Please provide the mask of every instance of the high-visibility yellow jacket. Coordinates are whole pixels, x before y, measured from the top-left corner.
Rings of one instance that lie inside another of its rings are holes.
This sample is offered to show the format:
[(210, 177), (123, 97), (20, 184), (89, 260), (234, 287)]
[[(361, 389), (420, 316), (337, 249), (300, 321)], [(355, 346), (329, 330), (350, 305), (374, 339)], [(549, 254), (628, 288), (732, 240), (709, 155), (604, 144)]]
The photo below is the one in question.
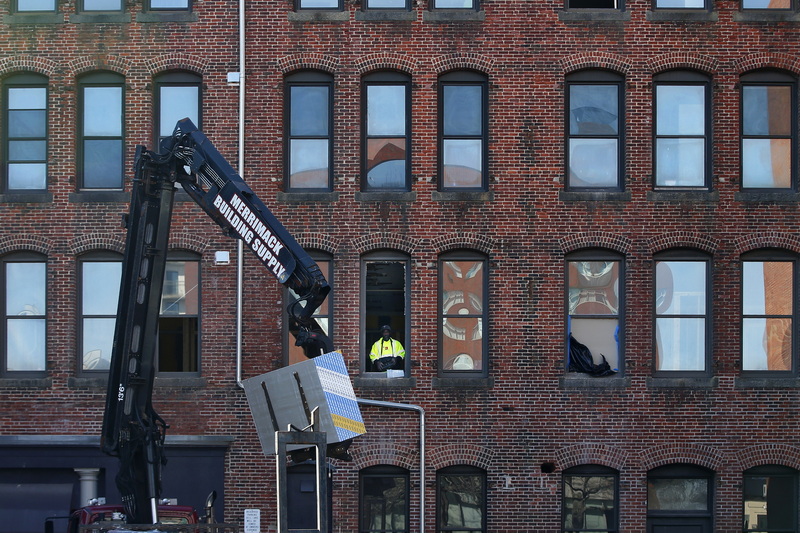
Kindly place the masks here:
[(388, 357), (392, 356), (404, 358), (405, 354), (405, 350), (400, 342), (392, 338), (385, 341), (381, 338), (373, 344), (369, 356), (371, 361), (384, 357)]

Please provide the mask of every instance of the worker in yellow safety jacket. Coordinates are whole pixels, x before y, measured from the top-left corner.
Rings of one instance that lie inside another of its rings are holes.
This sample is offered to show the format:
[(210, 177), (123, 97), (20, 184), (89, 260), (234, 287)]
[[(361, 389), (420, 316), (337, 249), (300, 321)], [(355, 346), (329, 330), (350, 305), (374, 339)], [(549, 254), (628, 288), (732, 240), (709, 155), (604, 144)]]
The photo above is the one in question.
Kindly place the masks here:
[(382, 372), (391, 369), (404, 369), (404, 363), (405, 351), (401, 343), (391, 337), (392, 331), (391, 326), (385, 325), (380, 328), (381, 336), (372, 346), (369, 356), (374, 371)]

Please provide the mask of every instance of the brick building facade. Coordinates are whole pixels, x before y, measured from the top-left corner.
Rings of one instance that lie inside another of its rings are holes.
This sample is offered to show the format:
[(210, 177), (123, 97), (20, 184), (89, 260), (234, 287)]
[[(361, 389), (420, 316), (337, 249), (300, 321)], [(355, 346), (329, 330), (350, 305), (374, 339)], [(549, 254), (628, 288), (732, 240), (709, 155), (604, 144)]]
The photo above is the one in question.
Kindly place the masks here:
[[(0, 334), (0, 520), (13, 531), (39, 531), (40, 520), (81, 504), (81, 477), (112, 501), (115, 461), (98, 452), (113, 301), (115, 266), (121, 259), (134, 146), (154, 144), (185, 111), (196, 122), (325, 271), (334, 289), (322, 315), (351, 372), (368, 432), (352, 445), (353, 462), (333, 462), (333, 531), (720, 531), (798, 531), (800, 449), (794, 415), (798, 402), (798, 84), (800, 48), (796, 2), (669, 0), (594, 3), (482, 0), (269, 0), (245, 2), (245, 31), (239, 32), (239, 3), (204, 0), (11, 0), (0, 6), (1, 159), (0, 222), (0, 291), (6, 302)], [(292, 358), (283, 309), (289, 296), (246, 249), (238, 285), (236, 246), (180, 191), (172, 231), (155, 406), (170, 425), (164, 494), (199, 507), (212, 488), (221, 494), (225, 521), (242, 523), (245, 509), (261, 509), (261, 532), (275, 528), (274, 460), (262, 454), (239, 380), (281, 367)], [(385, 322), (408, 352), (399, 379), (371, 371), (367, 352)], [(580, 355), (571, 335), (612, 368), (603, 377), (567, 369)], [(242, 293), (241, 337), (237, 330), (237, 290)], [(231, 252), (231, 264), (215, 262), (217, 251)]]

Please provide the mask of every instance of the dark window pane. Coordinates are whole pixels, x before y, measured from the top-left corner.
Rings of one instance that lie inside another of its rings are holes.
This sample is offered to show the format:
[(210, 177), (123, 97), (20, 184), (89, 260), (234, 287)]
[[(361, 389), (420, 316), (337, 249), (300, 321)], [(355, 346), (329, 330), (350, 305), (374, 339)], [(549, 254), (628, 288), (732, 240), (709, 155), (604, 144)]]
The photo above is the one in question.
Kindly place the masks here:
[(399, 533), (407, 531), (407, 520), (406, 513), (408, 506), (407, 498), (408, 492), (407, 479), (402, 476), (370, 476), (362, 478), (362, 490), (361, 529), (363, 533)]
[(46, 151), (47, 145), (45, 140), (40, 141), (9, 141), (8, 145), (9, 153), (9, 159), (15, 161), (42, 161), (46, 159)]
[(84, 167), (83, 184), (85, 188), (121, 188), (122, 184), (122, 140), (85, 140), (84, 145)]
[(46, 137), (46, 110), (43, 109), (39, 110), (8, 110), (8, 135), (12, 138), (27, 138), (31, 137), (42, 138)]
[(650, 478), (648, 482), (648, 509), (666, 511), (708, 511), (709, 479), (687, 478)]
[(790, 475), (766, 475), (760, 476), (746, 475), (744, 481), (744, 520), (746, 531), (763, 532), (796, 532), (797, 502), (796, 495), (797, 477)]
[(329, 99), (329, 88), (325, 86), (292, 86), (290, 90), (290, 136), (327, 136), (329, 132), (329, 113), (328, 109)]
[(570, 85), (570, 134), (575, 135), (601, 136), (618, 134), (619, 125), (618, 96), (618, 85)]
[(440, 504), (440, 529), (447, 531), (482, 531), (483, 521), (483, 515), (485, 507), (484, 496), (483, 477), (475, 475), (441, 475), (440, 480), (440, 488), (439, 492)]
[(615, 531), (616, 482), (614, 476), (564, 476), (564, 530), (569, 531), (575, 530), (603, 532), (608, 531)]
[(445, 85), (443, 89), (444, 107), (443, 123), (445, 136), (478, 136), (482, 134), (482, 85)]

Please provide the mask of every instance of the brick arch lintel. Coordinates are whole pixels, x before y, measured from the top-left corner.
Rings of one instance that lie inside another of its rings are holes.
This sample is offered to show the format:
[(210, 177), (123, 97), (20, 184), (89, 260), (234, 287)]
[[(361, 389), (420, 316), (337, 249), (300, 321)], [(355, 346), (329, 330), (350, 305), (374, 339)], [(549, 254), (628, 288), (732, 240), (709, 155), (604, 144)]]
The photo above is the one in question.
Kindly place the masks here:
[(800, 74), (800, 59), (796, 56), (789, 54), (769, 52), (750, 54), (737, 59), (733, 64), (734, 70), (740, 74), (743, 74), (749, 71), (768, 68), (785, 70), (796, 74)]
[(339, 61), (336, 57), (324, 54), (307, 52), (307, 53), (284, 56), (277, 59), (277, 67), (280, 72), (285, 75), (294, 71), (308, 69), (319, 70), (333, 74), (339, 67)]
[(419, 454), (417, 450), (407, 446), (400, 446), (392, 442), (376, 442), (363, 447), (359, 446), (353, 454), (353, 464), (359, 470), (372, 466), (383, 465), (390, 465), (412, 470), (418, 467)]
[(79, 255), (90, 251), (99, 250), (108, 250), (120, 253), (124, 252), (124, 243), (125, 239), (123, 234), (103, 233), (88, 233), (90, 234), (81, 235), (73, 239), (68, 243), (67, 250), (71, 255)]
[(206, 75), (208, 67), (208, 61), (204, 60), (200, 57), (176, 52), (162, 55), (148, 60), (145, 67), (150, 75), (154, 76), (167, 71), (176, 70), (183, 70), (192, 72), (201, 75)]
[(32, 72), (50, 77), (54, 75), (57, 71), (58, 67), (57, 63), (49, 59), (42, 57), (26, 55), (19, 55), (0, 59), (0, 78), (19, 72)]
[(416, 72), (417, 68), (417, 61), (413, 58), (407, 55), (392, 53), (377, 53), (375, 54), (370, 54), (358, 59), (355, 63), (354, 67), (359, 76), (368, 73), (372, 71), (389, 69), (401, 71), (410, 74)]
[(333, 254), (338, 250), (340, 243), (329, 235), (318, 233), (300, 233), (294, 235), (295, 240), (305, 249), (314, 249)]
[(495, 248), (495, 244), (492, 239), (484, 235), (475, 233), (452, 233), (439, 236), (432, 240), (432, 248), (437, 254), (452, 250), (461, 249), (469, 249), (476, 250), (488, 255)]
[(54, 245), (51, 240), (38, 235), (28, 234), (16, 234), (0, 238), (0, 255), (2, 255), (13, 252), (30, 251), (48, 255), (54, 250)]
[(742, 236), (734, 241), (734, 249), (735, 253), (740, 254), (755, 250), (767, 248), (774, 248), (788, 250), (796, 253), (800, 253), (800, 236), (795, 235), (783, 232), (773, 231), (752, 235)]
[(205, 253), (209, 247), (209, 240), (197, 235), (185, 232), (177, 232), (171, 234), (170, 237), (168, 249), (173, 250), (185, 250), (199, 254)]
[(593, 52), (571, 55), (560, 60), (560, 64), (564, 75), (566, 75), (577, 71), (589, 69), (604, 69), (613, 71), (627, 76), (630, 72), (632, 68), (630, 61), (623, 57), (618, 55), (600, 51), (593, 51)]
[(455, 444), (444, 445), (434, 448), (429, 451), (427, 462), (433, 469), (438, 470), (449, 466), (464, 465), (474, 466), (484, 470), (489, 471), (494, 457), (494, 452), (491, 448), (467, 443), (459, 443)]
[(712, 57), (704, 55), (681, 52), (675, 52), (656, 56), (648, 63), (648, 69), (654, 74), (670, 70), (679, 69), (690, 69), (710, 73), (716, 72), (719, 68), (719, 64), (718, 60)]
[(108, 55), (104, 56), (81, 56), (69, 62), (66, 70), (70, 76), (75, 77), (85, 73), (97, 70), (107, 70), (125, 75), (129, 73), (131, 66), (127, 60), (117, 55)]
[(738, 450), (734, 457), (736, 464), (734, 470), (743, 471), (757, 466), (770, 465), (781, 465), (786, 466), (800, 470), (800, 447), (790, 445), (783, 443), (763, 443)]
[(723, 463), (724, 457), (712, 446), (696, 443), (683, 444), (678, 442), (651, 447), (642, 453), (639, 460), (642, 470), (647, 471), (660, 466), (680, 463), (697, 465), (717, 472)]
[(409, 236), (391, 232), (377, 232), (361, 236), (353, 241), (352, 246), (356, 253), (360, 255), (372, 251), (382, 249), (389, 249), (401, 251), (410, 255), (416, 251), (419, 247), (419, 240), (407, 237)]
[(574, 445), (568, 446), (556, 451), (556, 465), (559, 470), (563, 470), (575, 466), (592, 464), (596, 464), (609, 467), (619, 471), (623, 470), (629, 459), (628, 454), (619, 447), (606, 445), (599, 443), (581, 443)]
[(646, 243), (647, 249), (651, 254), (673, 248), (694, 248), (710, 254), (715, 253), (719, 246), (719, 240), (699, 233), (678, 231), (677, 232), (659, 235), (650, 239)]
[(593, 232), (581, 232), (568, 235), (559, 240), (559, 244), (563, 253), (566, 254), (580, 249), (591, 248), (602, 248), (609, 249), (624, 254), (628, 253), (631, 248), (631, 240), (626, 237), (621, 235), (603, 232), (591, 231)]
[(450, 54), (434, 59), (432, 66), (437, 75), (453, 70), (474, 70), (489, 74), (493, 68), (493, 62), (491, 58), (478, 54)]

